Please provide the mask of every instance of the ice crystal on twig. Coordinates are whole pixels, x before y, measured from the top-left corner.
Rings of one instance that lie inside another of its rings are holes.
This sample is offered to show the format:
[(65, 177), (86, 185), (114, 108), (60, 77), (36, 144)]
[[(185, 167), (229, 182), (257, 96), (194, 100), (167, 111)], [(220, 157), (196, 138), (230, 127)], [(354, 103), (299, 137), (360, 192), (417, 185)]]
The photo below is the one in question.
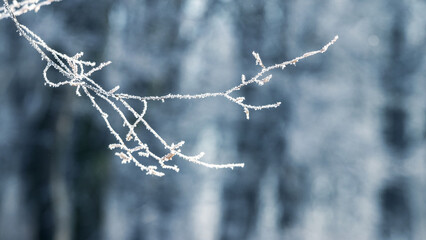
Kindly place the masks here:
[[(115, 151), (115, 155), (121, 159), (123, 164), (132, 163), (150, 175), (163, 176), (164, 172), (157, 167), (179, 171), (178, 166), (167, 164), (176, 158), (182, 159), (211, 168), (227, 168), (244, 167), (244, 163), (218, 164), (213, 164), (202, 162), (203, 152), (193, 156), (183, 154), (181, 149), (185, 141), (170, 144), (157, 133), (144, 118), (150, 101), (163, 101), (169, 99), (199, 99), (213, 97), (222, 97), (240, 106), (249, 120), (251, 110), (259, 110), (279, 107), (280, 102), (263, 105), (252, 105), (245, 103), (245, 98), (232, 96), (244, 87), (256, 83), (261, 86), (270, 81), (273, 76), (265, 74), (277, 68), (284, 69), (287, 65), (294, 64), (300, 60), (319, 53), (323, 53), (337, 40), (337, 36), (320, 50), (309, 52), (292, 60), (266, 67), (263, 63), (258, 53), (252, 52), (257, 64), (263, 69), (247, 81), (245, 74), (241, 78), (241, 83), (227, 90), (220, 92), (190, 95), (180, 94), (170, 94), (162, 96), (138, 96), (119, 92), (119, 85), (108, 91), (103, 88), (91, 78), (92, 74), (103, 69), (112, 62), (97, 63), (81, 60), (83, 56), (82, 52), (70, 57), (51, 48), (38, 36), (26, 27), (18, 22), (16, 16), (32, 10), (36, 11), (42, 6), (57, 0), (41, 1), (32, 0), (18, 2), (14, 1), (10, 5), (4, 0), (4, 7), (0, 9), (0, 18), (7, 16), (13, 20), (18, 31), (41, 56), (46, 63), (43, 73), (45, 84), (51, 87), (59, 87), (65, 85), (76, 87), (76, 95), (82, 96), (81, 91), (87, 96), (95, 109), (99, 112), (111, 134), (112, 134), (116, 142), (109, 145), (110, 150)], [(156, 138), (163, 146), (167, 153), (160, 155), (151, 151), (150, 147), (141, 140), (135, 130), (138, 126), (142, 126)], [(122, 120), (127, 133), (125, 139), (110, 125), (109, 116), (98, 103), (101, 100), (106, 102)], [(48, 79), (47, 72), (52, 68), (64, 75), (66, 80), (55, 82)], [(128, 100), (137, 100), (143, 108), (139, 113), (129, 104)], [(157, 160), (157, 164), (153, 165), (148, 161), (141, 162), (137, 157)], [(124, 115), (126, 110), (132, 114), (136, 120), (132, 122)]]
[[(30, 11), (33, 11), (38, 12), (41, 7), (46, 5), (50, 5), (53, 2), (58, 2), (62, 0), (46, 0), (42, 1), (38, 0), (25, 0), (21, 1), (13, 0), (11, 4), (9, 4), (9, 9), (13, 12), (15, 16), (18, 16), (26, 13)], [(0, 19), (6, 18), (9, 17), (9, 14), (5, 7), (0, 7)]]

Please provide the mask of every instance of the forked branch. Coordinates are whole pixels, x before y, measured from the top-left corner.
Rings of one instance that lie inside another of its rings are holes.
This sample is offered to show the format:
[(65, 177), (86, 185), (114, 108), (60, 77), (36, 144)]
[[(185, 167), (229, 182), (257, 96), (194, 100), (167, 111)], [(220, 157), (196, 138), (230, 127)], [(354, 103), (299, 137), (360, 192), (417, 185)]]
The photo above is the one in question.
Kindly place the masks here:
[[(267, 67), (263, 63), (258, 53), (252, 52), (257, 64), (262, 68), (257, 74), (248, 80), (242, 75), (240, 83), (231, 88), (221, 92), (190, 95), (176, 94), (170, 94), (162, 96), (138, 96), (119, 92), (119, 85), (108, 91), (103, 88), (91, 78), (92, 74), (102, 69), (112, 62), (97, 63), (81, 60), (83, 53), (79, 53), (71, 57), (63, 53), (58, 52), (50, 47), (38, 36), (17, 20), (16, 15), (23, 13), (23, 9), (14, 4), (10, 5), (4, 0), (4, 6), (0, 14), (8, 16), (13, 20), (18, 31), (41, 56), (46, 63), (43, 73), (45, 84), (51, 87), (57, 87), (68, 85), (76, 88), (76, 95), (81, 96), (81, 90), (89, 99), (94, 107), (101, 115), (105, 122), (108, 129), (115, 139), (115, 143), (108, 145), (124, 163), (132, 163), (148, 174), (159, 176), (165, 175), (158, 167), (162, 169), (169, 169), (179, 172), (178, 166), (170, 163), (176, 157), (211, 168), (227, 168), (244, 167), (244, 163), (218, 164), (211, 164), (200, 161), (204, 154), (203, 151), (193, 157), (182, 153), (181, 149), (185, 141), (170, 144), (157, 133), (144, 118), (150, 101), (164, 101), (168, 99), (197, 99), (215, 97), (223, 97), (242, 108), (248, 120), (249, 118), (250, 110), (259, 110), (277, 107), (282, 103), (278, 102), (264, 105), (253, 105), (246, 103), (244, 97), (234, 97), (234, 93), (251, 84), (263, 85), (270, 81), (272, 77), (269, 72), (278, 68), (284, 68), (289, 65), (294, 65), (300, 60), (319, 53), (324, 53), (338, 38), (337, 36), (320, 50), (309, 52), (297, 58)], [(156, 138), (164, 146), (166, 154), (162, 155), (152, 152), (147, 144), (142, 141), (136, 132), (137, 126), (142, 126)], [(127, 134), (123, 138), (110, 123), (108, 114), (104, 111), (98, 103), (101, 100), (107, 103), (121, 119)], [(64, 75), (66, 80), (56, 82), (51, 81), (46, 74), (52, 68)], [(139, 101), (143, 111), (136, 111), (129, 103), (131, 99)], [(23, 2), (30, 4), (49, 4), (55, 0), (41, 2), (28, 0)], [(126, 116), (125, 111), (130, 112), (136, 120), (132, 123)], [(137, 158), (147, 158), (146, 162), (142, 162)], [(156, 160), (157, 164), (149, 163), (150, 159)], [(39, 9), (34, 6), (34, 10)]]

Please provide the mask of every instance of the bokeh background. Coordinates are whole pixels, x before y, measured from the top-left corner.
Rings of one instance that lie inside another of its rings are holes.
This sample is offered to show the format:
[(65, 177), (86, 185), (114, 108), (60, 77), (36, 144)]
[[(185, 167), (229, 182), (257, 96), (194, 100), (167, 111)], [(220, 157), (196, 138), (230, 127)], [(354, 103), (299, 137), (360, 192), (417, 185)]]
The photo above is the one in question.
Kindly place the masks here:
[[(259, 52), (267, 65), (281, 62), (320, 48), (338, 34), (341, 38), (326, 53), (305, 59), (296, 66), (273, 72), (273, 80), (262, 87), (253, 86), (242, 91), (250, 103), (261, 104), (283, 101), (278, 109), (253, 112), (248, 122), (240, 107), (221, 99), (168, 101), (151, 105), (146, 118), (168, 142), (187, 141), (183, 150), (189, 153), (206, 152), (205, 161), (215, 163), (245, 162), (245, 169), (213, 170), (178, 160), (181, 172), (168, 171), (163, 178), (146, 175), (131, 164), (124, 165), (106, 148), (113, 140), (102, 119), (86, 98), (75, 96), (72, 87), (50, 88), (43, 85), (42, 72), (44, 66), (39, 56), (24, 39), (19, 37), (13, 24), (8, 18), (0, 22), (0, 239), (133, 239), (204, 239), (298, 239), (321, 240), (426, 239), (426, 2), (421, 0), (326, 0), (322, 1), (250, 0), (107, 0), (98, 1), (64, 0), (43, 8), (37, 13), (28, 13), (18, 18), (54, 48), (71, 55), (84, 50), (86, 59), (100, 62), (110, 60), (114, 63), (96, 75), (95, 79), (107, 89), (119, 84), (123, 92), (139, 95), (162, 95), (170, 93), (199, 93), (225, 90), (240, 82), (241, 74), (251, 76), (259, 70), (251, 54), (253, 50)], [(146, 141), (155, 146), (155, 140), (146, 136)]]

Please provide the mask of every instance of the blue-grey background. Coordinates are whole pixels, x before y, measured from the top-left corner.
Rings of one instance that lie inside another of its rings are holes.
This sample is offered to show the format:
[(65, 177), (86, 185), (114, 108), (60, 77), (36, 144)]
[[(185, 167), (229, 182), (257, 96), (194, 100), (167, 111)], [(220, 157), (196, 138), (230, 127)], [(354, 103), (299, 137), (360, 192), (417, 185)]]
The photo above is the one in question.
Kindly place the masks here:
[[(282, 62), (320, 48), (338, 34), (341, 38), (326, 53), (303, 60), (296, 66), (273, 72), (273, 80), (264, 86), (244, 89), (242, 93), (251, 103), (266, 104), (278, 101), (284, 102), (278, 109), (253, 112), (248, 122), (241, 108), (223, 99), (169, 101), (150, 105), (147, 119), (168, 142), (187, 141), (183, 150), (189, 153), (206, 152), (205, 161), (215, 163), (245, 162), (245, 169), (215, 170), (177, 160), (181, 170), (178, 174), (169, 170), (163, 178), (147, 176), (132, 165), (124, 165), (106, 148), (113, 140), (99, 115), (86, 98), (75, 96), (73, 87), (49, 88), (43, 85), (42, 71), (44, 66), (39, 56), (24, 39), (19, 37), (10, 19), (0, 20), (0, 239), (142, 239), (237, 239), (297, 239), (321, 240), (426, 239), (426, 2), (421, 0), (378, 0), (372, 1), (326, 0), (322, 1), (248, 0), (108, 0), (99, 1), (65, 0), (43, 8), (37, 13), (28, 13), (18, 18), (54, 48), (71, 55), (84, 50), (86, 60), (101, 61), (111, 60), (113, 64), (93, 77), (107, 89), (120, 84), (120, 91), (138, 95), (161, 95), (171, 93), (199, 93), (225, 90), (239, 83), (241, 74), (251, 76), (259, 70), (251, 54), (253, 50), (260, 53), (266, 65)], [(146, 141), (155, 147), (155, 140), (146, 135)]]

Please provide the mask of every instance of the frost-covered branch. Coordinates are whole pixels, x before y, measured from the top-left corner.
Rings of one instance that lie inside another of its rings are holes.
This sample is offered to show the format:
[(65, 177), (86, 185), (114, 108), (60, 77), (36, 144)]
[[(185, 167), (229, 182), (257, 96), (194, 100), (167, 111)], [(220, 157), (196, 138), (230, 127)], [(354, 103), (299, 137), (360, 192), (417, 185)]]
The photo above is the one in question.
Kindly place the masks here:
[(232, 93), (237, 92), (246, 86), (253, 84), (258, 84), (260, 87), (269, 82), (272, 78), (272, 74), (266, 75), (271, 71), (278, 68), (284, 69), (287, 65), (295, 65), (298, 61), (316, 54), (326, 52), (329, 47), (337, 41), (338, 37), (339, 36), (335, 36), (333, 40), (326, 44), (323, 48), (319, 50), (306, 53), (301, 56), (288, 61), (273, 65), (267, 67), (263, 64), (259, 54), (253, 51), (252, 53), (256, 61), (256, 65), (261, 65), (261, 70), (254, 76), (251, 79), (247, 80), (245, 75), (241, 75), (241, 83), (223, 92), (209, 93), (197, 94), (193, 95), (171, 94), (166, 95), (162, 96), (136, 96), (125, 94), (117, 94), (121, 97), (128, 99), (137, 99), (142, 101), (157, 100), (163, 101), (167, 99), (200, 99), (210, 97), (223, 97), (238, 105), (242, 107), (246, 115), (246, 118), (249, 119), (249, 114), (250, 110), (259, 110), (278, 107), (282, 102), (278, 102), (264, 105), (252, 105), (245, 103), (245, 97), (236, 97), (232, 96)]
[[(89, 98), (93, 106), (101, 115), (105, 122), (108, 129), (115, 139), (115, 143), (108, 145), (124, 163), (132, 163), (148, 174), (159, 176), (165, 175), (158, 167), (162, 169), (169, 169), (179, 172), (178, 166), (170, 163), (176, 157), (211, 168), (227, 168), (244, 167), (244, 163), (218, 164), (211, 164), (202, 162), (203, 152), (194, 156), (185, 155), (181, 150), (185, 142), (169, 143), (156, 132), (144, 118), (150, 101), (164, 101), (168, 99), (198, 99), (210, 97), (222, 97), (242, 107), (247, 119), (249, 119), (250, 110), (259, 110), (278, 107), (280, 102), (263, 105), (253, 105), (246, 103), (244, 97), (234, 97), (234, 93), (247, 86), (253, 84), (263, 85), (271, 80), (272, 75), (268, 74), (271, 70), (279, 68), (283, 69), (288, 65), (295, 64), (300, 60), (313, 55), (324, 52), (337, 40), (337, 36), (320, 50), (306, 53), (300, 57), (267, 67), (263, 63), (258, 53), (252, 52), (257, 64), (262, 68), (255, 76), (248, 80), (242, 74), (241, 82), (229, 89), (221, 92), (190, 95), (172, 94), (161, 96), (141, 96), (119, 93), (119, 85), (108, 91), (103, 88), (91, 78), (92, 74), (103, 69), (112, 62), (97, 63), (81, 60), (83, 53), (79, 53), (73, 56), (66, 55), (51, 48), (38, 36), (26, 27), (18, 22), (14, 11), (21, 13), (20, 9), (8, 4), (6, 0), (4, 2), (3, 12), (13, 20), (20, 35), (24, 37), (46, 62), (46, 66), (43, 72), (45, 84), (51, 87), (57, 87), (68, 85), (76, 88), (76, 95), (82, 96), (82, 93)], [(162, 155), (152, 152), (149, 146), (142, 141), (135, 130), (138, 126), (142, 126), (156, 138), (165, 148), (166, 154)], [(126, 130), (126, 134), (123, 138), (110, 123), (109, 116), (99, 104), (99, 100), (106, 102), (123, 121), (123, 126)], [(50, 80), (47, 75), (48, 71), (53, 68), (65, 76), (66, 80), (55, 82)], [(128, 102), (133, 99), (139, 101), (143, 111), (136, 111)], [(136, 119), (133, 123), (126, 115), (127, 110)], [(149, 163), (150, 159), (156, 160), (157, 164)], [(147, 158), (143, 163), (138, 158)], [(22, 1), (34, 3), (39, 1)], [(44, 1), (48, 4), (53, 1)]]
[[(13, 12), (15, 16), (18, 16), (26, 13), (30, 11), (33, 11), (38, 12), (40, 8), (46, 5), (49, 5), (53, 2), (58, 2), (62, 0), (46, 0), (42, 1), (38, 0), (23, 0), (21, 1), (13, 0), (11, 4), (9, 4), (9, 9)], [(9, 14), (5, 7), (0, 7), (0, 20), (4, 18), (10, 17), (9, 16)]]

